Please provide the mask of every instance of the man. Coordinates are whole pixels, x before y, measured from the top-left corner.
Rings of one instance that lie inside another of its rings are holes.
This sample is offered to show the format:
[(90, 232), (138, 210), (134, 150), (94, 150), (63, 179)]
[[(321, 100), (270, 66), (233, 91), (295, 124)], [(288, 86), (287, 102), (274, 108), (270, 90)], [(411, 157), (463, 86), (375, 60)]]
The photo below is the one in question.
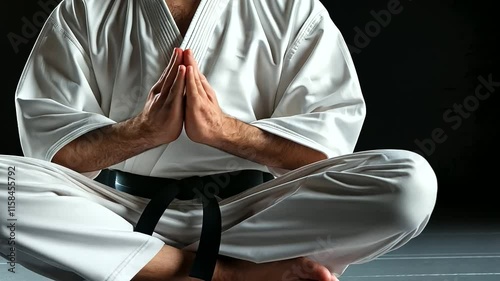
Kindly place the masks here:
[[(65, 0), (55, 9), (41, 32), (23, 72), (16, 95), (20, 139), (25, 157), (6, 156), (0, 157), (1, 176), (15, 182), (16, 215), (20, 220), (17, 226), (17, 261), (36, 272), (57, 280), (336, 280), (350, 264), (367, 262), (405, 244), (423, 230), (433, 210), (436, 197), (436, 180), (433, 170), (420, 155), (400, 150), (353, 151), (365, 117), (365, 105), (354, 66), (343, 38), (320, 2), (316, 0), (204, 0), (200, 1), (162, 0)], [(116, 190), (93, 180), (105, 168), (117, 172)], [(7, 192), (14, 184), (2, 183), (0, 198), (2, 205), (14, 201)], [(10, 248), (3, 243), (0, 252), (7, 258)], [(246, 183), (255, 179), (249, 172), (261, 178), (255, 185)], [(7, 229), (2, 228), (2, 240), (9, 236)], [(263, 179), (271, 173), (274, 179)]]

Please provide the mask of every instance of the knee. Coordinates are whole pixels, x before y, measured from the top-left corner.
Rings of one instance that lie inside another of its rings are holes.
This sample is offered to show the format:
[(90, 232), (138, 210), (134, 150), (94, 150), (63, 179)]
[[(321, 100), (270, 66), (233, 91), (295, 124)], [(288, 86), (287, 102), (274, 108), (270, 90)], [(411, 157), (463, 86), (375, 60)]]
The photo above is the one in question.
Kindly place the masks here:
[(391, 198), (388, 205), (391, 219), (390, 225), (398, 231), (409, 232), (420, 232), (424, 228), (432, 213), (436, 204), (437, 192), (437, 179), (433, 169), (425, 158), (418, 154), (410, 151), (400, 150), (391, 150), (383, 152), (387, 164), (392, 166), (393, 175), (388, 181), (391, 188)]

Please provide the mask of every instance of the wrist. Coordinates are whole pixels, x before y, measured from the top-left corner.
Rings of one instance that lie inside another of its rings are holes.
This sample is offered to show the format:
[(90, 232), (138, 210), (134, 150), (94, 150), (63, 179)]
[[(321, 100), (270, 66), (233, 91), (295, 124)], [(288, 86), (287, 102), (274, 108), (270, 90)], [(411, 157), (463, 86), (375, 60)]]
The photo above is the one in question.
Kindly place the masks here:
[(124, 130), (128, 134), (127, 138), (129, 143), (134, 143), (138, 146), (142, 147), (145, 150), (155, 147), (162, 144), (158, 137), (155, 136), (155, 130), (146, 121), (145, 123), (143, 118), (139, 115), (124, 122), (122, 124)]
[(149, 149), (163, 144), (164, 143), (161, 138), (161, 136), (158, 132), (158, 128), (155, 128), (155, 126), (140, 114), (140, 115), (130, 119), (124, 124), (132, 139), (141, 143), (147, 149)]
[(236, 118), (226, 115), (222, 119), (222, 127), (220, 131), (215, 139), (215, 145), (221, 147), (227, 146), (236, 143), (238, 143), (238, 139), (241, 135), (243, 129), (241, 123), (243, 123)]

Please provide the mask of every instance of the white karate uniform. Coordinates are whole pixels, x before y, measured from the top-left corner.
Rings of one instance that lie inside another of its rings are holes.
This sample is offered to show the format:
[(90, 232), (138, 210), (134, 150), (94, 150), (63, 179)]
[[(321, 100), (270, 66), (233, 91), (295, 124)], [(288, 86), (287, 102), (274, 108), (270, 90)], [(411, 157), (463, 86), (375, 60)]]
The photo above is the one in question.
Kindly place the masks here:
[[(72, 140), (92, 130), (131, 118), (142, 111), (148, 92), (166, 66), (174, 47), (193, 50), (200, 67), (216, 93), (222, 110), (226, 113), (264, 130), (325, 153), (329, 159), (292, 171), (272, 168), (190, 141), (184, 133), (175, 141), (140, 154), (110, 168), (143, 175), (178, 178), (247, 169), (255, 169), (272, 173), (278, 178), (220, 202), (223, 222), (220, 254), (258, 262), (263, 262), (307, 255), (321, 262), (339, 276), (349, 264), (365, 262), (401, 246), (423, 230), (434, 208), (437, 189), (435, 174), (425, 159), (411, 152), (400, 150), (379, 150), (353, 153), (365, 116), (365, 105), (355, 68), (344, 40), (319, 0), (202, 0), (185, 36), (181, 35), (164, 0), (64, 0), (54, 11), (43, 28), (24, 69), (16, 94), (16, 104), (21, 143), (25, 157), (5, 156), (0, 157), (0, 177), (7, 178), (8, 167), (16, 167), (17, 260), (33, 270), (58, 280), (130, 280), (159, 250), (164, 243), (195, 250), (201, 227), (201, 205), (196, 201), (174, 201), (160, 221), (152, 237), (133, 231), (133, 227), (148, 200), (111, 189), (92, 180), (99, 172), (80, 174), (50, 162), (56, 152)], [(9, 202), (8, 186), (3, 181), (0, 185), (0, 207)], [(0, 244), (0, 253), (5, 256), (9, 253), (8, 245)], [(1, 227), (0, 238), (8, 237), (8, 231)], [(9, 218), (2, 211), (0, 221), (5, 222)]]

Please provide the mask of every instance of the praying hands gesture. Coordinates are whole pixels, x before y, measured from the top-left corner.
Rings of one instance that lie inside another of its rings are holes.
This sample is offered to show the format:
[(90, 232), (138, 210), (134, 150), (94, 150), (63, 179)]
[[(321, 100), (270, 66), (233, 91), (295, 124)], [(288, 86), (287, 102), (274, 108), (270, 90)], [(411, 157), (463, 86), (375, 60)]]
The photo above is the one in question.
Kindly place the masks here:
[(176, 48), (172, 56), (168, 65), (165, 69), (160, 78), (155, 84), (150, 91), (143, 111), (138, 117), (142, 130), (148, 138), (152, 140), (152, 145), (156, 146), (174, 141), (178, 138), (183, 128), (184, 104), (185, 78), (185, 66), (182, 65), (183, 59), (183, 51)]
[(169, 64), (157, 83), (153, 87), (149, 95), (142, 118), (157, 145), (174, 141), (181, 133), (183, 124), (187, 135), (192, 141), (214, 147), (234, 155), (267, 165), (289, 169), (293, 169), (326, 158), (323, 154), (319, 152), (266, 132), (236, 119), (224, 113), (219, 106), (216, 94), (206, 78), (201, 72), (191, 50), (183, 50), (176, 48)]
[[(121, 122), (91, 131), (72, 141), (57, 152), (52, 161), (79, 172), (91, 172), (111, 166), (155, 147), (175, 141), (180, 135), (184, 127), (188, 137), (195, 142), (213, 147), (242, 158), (269, 166), (291, 170), (327, 158), (320, 152), (267, 132), (230, 116), (224, 113), (219, 106), (215, 92), (204, 75), (200, 71), (191, 50), (183, 50), (176, 48), (167, 67), (151, 89), (142, 112), (137, 116)], [(79, 161), (74, 159), (84, 159)]]
[(221, 139), (218, 135), (231, 131), (229, 117), (223, 113), (218, 104), (215, 92), (211, 87), (206, 78), (200, 71), (191, 50), (184, 51), (176, 47), (169, 64), (158, 81), (151, 89), (144, 110), (140, 116), (141, 122), (145, 125), (146, 131), (156, 145), (173, 142), (181, 134), (183, 123), (187, 134), (192, 141), (213, 146), (217, 144), (217, 140)]
[(210, 85), (205, 76), (201, 73), (190, 49), (184, 52), (184, 62), (187, 67), (186, 78), (186, 98), (185, 129), (188, 136), (192, 141), (216, 147), (227, 135), (236, 133), (236, 120), (223, 113), (219, 106), (215, 92)]

